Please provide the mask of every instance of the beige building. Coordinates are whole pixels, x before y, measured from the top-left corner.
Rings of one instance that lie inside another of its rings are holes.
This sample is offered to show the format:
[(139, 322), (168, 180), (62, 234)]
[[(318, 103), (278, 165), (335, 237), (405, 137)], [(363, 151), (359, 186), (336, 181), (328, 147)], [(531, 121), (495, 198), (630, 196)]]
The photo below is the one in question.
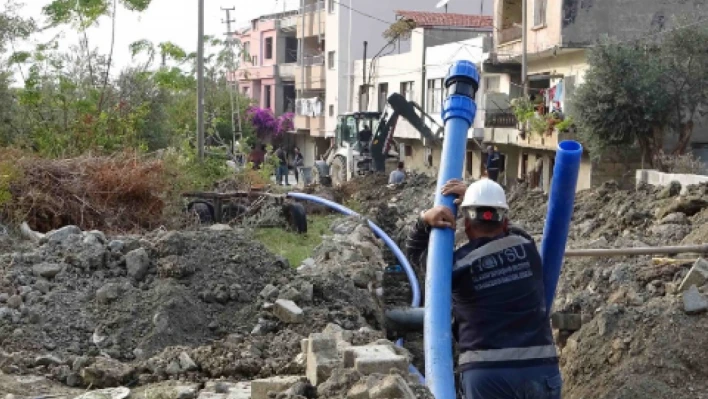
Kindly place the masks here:
[[(506, 184), (513, 184), (519, 179), (529, 180), (531, 171), (541, 172), (540, 185), (547, 190), (552, 176), (555, 152), (559, 141), (575, 138), (573, 134), (554, 131), (544, 134), (522, 133), (510, 107), (510, 101), (523, 95), (521, 72), (522, 44), (522, 4), (526, 1), (528, 13), (527, 30), (528, 77), (531, 96), (543, 98), (544, 108), (540, 112), (548, 112), (559, 105), (565, 114), (576, 87), (583, 83), (587, 68), (586, 55), (587, 47), (594, 45), (603, 34), (624, 40), (635, 38), (666, 27), (657, 25), (657, 21), (666, 21), (664, 1), (648, 0), (638, 3), (609, 0), (600, 5), (587, 4), (584, 8), (577, 0), (495, 0), (493, 9), (494, 25), (494, 50), (483, 66), (483, 73), (488, 82), (487, 87), (488, 97), (485, 102), (484, 141), (498, 147), (506, 159)], [(585, 150), (578, 183), (579, 191), (612, 179), (629, 186), (634, 183), (635, 169), (642, 167), (638, 152), (628, 151), (622, 154), (604, 156), (600, 160), (592, 161)], [(698, 155), (705, 154), (702, 138), (708, 137), (702, 132), (695, 132), (693, 150)], [(678, 16), (682, 12), (691, 12), (691, 4), (676, 1), (668, 11)]]
[[(407, 50), (395, 54), (355, 61), (353, 90), (349, 93), (357, 111), (384, 111), (388, 96), (396, 91), (419, 105), (442, 127), (441, 110), (444, 97), (443, 82), (450, 66), (457, 60), (471, 60), (482, 66), (484, 42), (491, 37), (491, 17), (468, 15), (398, 11), (397, 16), (415, 21), (416, 26), (405, 46)], [(404, 119), (399, 117), (394, 136), (399, 145), (399, 152), (408, 169), (437, 175), (437, 167), (440, 162), (441, 148), (421, 139), (420, 133)], [(479, 139), (483, 134), (483, 118), (479, 112), (474, 127), (469, 130), (469, 159), (478, 147), (472, 140), (476, 132)], [(468, 175), (474, 175), (471, 159), (466, 170)], [(435, 124), (427, 123), (435, 133), (438, 128)]]

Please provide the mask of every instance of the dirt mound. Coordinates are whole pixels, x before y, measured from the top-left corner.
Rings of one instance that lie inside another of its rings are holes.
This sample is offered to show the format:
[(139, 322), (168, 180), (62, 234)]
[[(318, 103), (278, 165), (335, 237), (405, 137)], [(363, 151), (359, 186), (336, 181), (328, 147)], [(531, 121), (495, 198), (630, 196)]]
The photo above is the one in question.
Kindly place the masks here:
[(0, 364), (4, 373), (49, 374), (71, 386), (110, 386), (127, 382), (150, 383), (180, 375), (195, 381), (221, 377), (247, 379), (302, 372), (304, 366), (295, 362), (302, 339), (332, 323), (352, 332), (363, 329), (362, 340), (382, 338), (383, 307), (376, 294), (384, 265), (379, 244), (369, 229), (356, 220), (344, 220), (333, 225), (333, 236), (316, 249), (312, 259), (297, 271), (283, 259), (268, 252), (262, 244), (253, 241), (246, 230), (173, 232), (159, 231), (143, 236), (115, 237), (109, 241), (101, 232), (83, 232), (75, 226), (69, 226), (48, 234), (42, 244), (27, 252), (0, 254)]

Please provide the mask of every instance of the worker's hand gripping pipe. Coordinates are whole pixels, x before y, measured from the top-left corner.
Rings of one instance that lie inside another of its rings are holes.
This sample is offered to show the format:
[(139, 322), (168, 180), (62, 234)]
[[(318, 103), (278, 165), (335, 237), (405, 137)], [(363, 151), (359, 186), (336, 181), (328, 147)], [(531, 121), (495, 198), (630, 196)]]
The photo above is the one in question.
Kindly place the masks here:
[(562, 141), (558, 146), (556, 155), (550, 194), (548, 204), (548, 208), (541, 246), (541, 255), (543, 263), (544, 277), (544, 286), (546, 297), (546, 310), (549, 315), (552, 308), (557, 285), (560, 275), (571, 220), (573, 212), (576, 188), (583, 149), (580, 143), (573, 141)]
[[(451, 300), (453, 255), (455, 240), (455, 232), (451, 229), (434, 228), (431, 233), (428, 250), (427, 264), (424, 327), (425, 373), (427, 384), (436, 399), (455, 399), (456, 393), (453, 366), (451, 312)], [(441, 192), (442, 186), (451, 179), (461, 179), (467, 144), (468, 131), (475, 117), (476, 107), (474, 100), (478, 86), (479, 76), (475, 65), (468, 61), (458, 61), (450, 68), (445, 84), (448, 95), (444, 103), (442, 117), (445, 124), (442, 153), (436, 189), (435, 206), (442, 205), (448, 207), (456, 214), (456, 208), (453, 196), (443, 196)]]

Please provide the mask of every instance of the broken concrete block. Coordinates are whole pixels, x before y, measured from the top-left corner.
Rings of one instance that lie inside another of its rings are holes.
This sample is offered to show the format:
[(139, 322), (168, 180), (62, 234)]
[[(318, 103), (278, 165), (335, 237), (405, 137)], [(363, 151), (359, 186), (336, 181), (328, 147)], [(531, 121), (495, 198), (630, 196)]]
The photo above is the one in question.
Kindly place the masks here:
[(401, 375), (388, 375), (378, 384), (372, 387), (369, 391), (369, 395), (371, 399), (415, 399), (416, 395), (411, 389)]
[(700, 287), (708, 282), (708, 261), (700, 257), (695, 263), (681, 283), (679, 287), (679, 291), (683, 292), (689, 289), (693, 285)]
[(331, 376), (332, 372), (340, 363), (339, 356), (337, 351), (336, 340), (332, 336), (324, 334), (311, 334), (308, 340), (308, 346), (306, 362), (306, 375), (311, 384), (316, 386), (324, 382)]
[(582, 323), (582, 319), (580, 314), (566, 313), (558, 312), (554, 312), (551, 317), (552, 328), (565, 331), (576, 331), (581, 329)]
[(197, 398), (200, 399), (251, 399), (251, 382), (240, 382), (236, 383), (224, 381), (208, 381), (204, 389)]
[(295, 384), (303, 380), (303, 377), (299, 376), (276, 376), (271, 378), (255, 380), (251, 382), (251, 399), (268, 399), (268, 393), (271, 392), (279, 393), (288, 389)]
[(267, 284), (260, 293), (259, 296), (267, 300), (271, 300), (276, 299), (279, 293), (279, 292), (278, 288), (273, 285), (269, 284)]
[(387, 374), (394, 368), (403, 371), (408, 370), (408, 358), (397, 354), (391, 347), (382, 345), (372, 345), (366, 346), (351, 347), (344, 350), (344, 366), (348, 368), (354, 368), (362, 374), (367, 375), (376, 373), (381, 374)]
[(370, 399), (369, 393), (369, 389), (366, 383), (362, 381), (353, 386), (349, 391), (347, 395), (347, 399)]
[(286, 323), (294, 324), (297, 323), (302, 323), (304, 320), (304, 311), (293, 302), (289, 300), (282, 299), (278, 299), (274, 304), (273, 313), (277, 318)]
[(704, 312), (708, 310), (708, 300), (700, 293), (695, 285), (692, 285), (683, 295), (684, 311), (688, 314), (698, 314)]
[(219, 232), (227, 231), (231, 231), (233, 230), (231, 227), (231, 226), (224, 224), (215, 224), (209, 227), (209, 230)]
[(180, 366), (183, 371), (193, 371), (198, 369), (197, 365), (192, 359), (187, 352), (182, 352), (179, 356), (179, 360)]

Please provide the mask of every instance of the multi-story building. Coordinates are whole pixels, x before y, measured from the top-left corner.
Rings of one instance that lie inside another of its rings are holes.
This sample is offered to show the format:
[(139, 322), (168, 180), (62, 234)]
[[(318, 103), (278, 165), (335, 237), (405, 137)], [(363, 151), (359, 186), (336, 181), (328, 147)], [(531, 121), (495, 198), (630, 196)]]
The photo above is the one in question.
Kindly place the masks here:
[[(329, 138), (333, 137), (338, 115), (356, 109), (354, 83), (356, 68), (353, 62), (364, 57), (364, 48), (373, 56), (388, 44), (382, 33), (396, 20), (395, 10), (400, 8), (428, 10), (434, 10), (435, 2), (430, 0), (341, 0), (304, 0), (298, 22), (296, 36), (299, 41), (299, 64), (295, 72), (295, 88), (298, 96), (295, 124), (296, 131), (295, 142), (303, 151), (308, 165), (324, 153), (330, 144)], [(451, 13), (482, 13), (491, 14), (491, 0), (474, 0), (470, 1), (452, 1), (447, 10)], [(392, 49), (397, 52), (406, 52), (410, 42), (396, 42)], [(438, 44), (434, 38), (428, 38), (430, 45)], [(425, 27), (430, 26), (430, 22), (424, 22)]]
[(277, 115), (287, 112), (295, 112), (295, 73), (297, 62), (297, 51), (298, 41), (295, 36), (298, 11), (292, 11), (277, 14), (265, 15), (251, 21), (249, 26), (239, 31), (236, 35), (242, 46), (241, 58), (236, 74), (242, 94), (254, 100), (260, 107), (270, 109)]
[[(522, 2), (527, 1), (528, 18), (526, 35), (527, 40), (529, 95), (544, 96), (547, 109), (559, 102), (562, 110), (567, 111), (576, 87), (582, 83), (587, 69), (586, 52), (604, 36), (614, 37), (620, 40), (631, 40), (671, 28), (672, 17), (700, 12), (702, 6), (698, 2), (647, 0), (634, 2), (617, 0), (586, 2), (578, 0), (494, 0), (495, 49), (489, 60), (484, 63), (483, 72), (492, 85), (498, 88), (486, 104), (485, 142), (495, 144), (506, 157), (507, 182), (513, 184), (517, 178), (526, 178), (533, 168), (541, 174), (541, 186), (548, 189), (552, 172), (555, 150), (559, 141), (573, 136), (555, 131), (543, 135), (525, 133), (520, 129), (510, 109), (510, 100), (523, 95), (521, 74), (522, 38)], [(585, 189), (611, 179), (630, 184), (634, 178), (634, 170), (642, 162), (628, 153), (615, 156), (607, 155), (603, 159), (591, 161), (586, 152), (581, 167), (578, 189)], [(708, 143), (708, 131), (694, 133), (694, 148), (699, 156), (702, 143)]]
[[(443, 126), (441, 114), (444, 97), (443, 81), (451, 65), (457, 60), (468, 60), (480, 65), (484, 58), (484, 42), (490, 42), (492, 31), (492, 18), (482, 16), (398, 11), (399, 16), (415, 20), (417, 28), (411, 33), (408, 51), (379, 58), (355, 61), (354, 96), (357, 101), (356, 110), (383, 111), (390, 93), (396, 92), (417, 103), (438, 125)], [(419, 132), (401, 117), (393, 134), (400, 146), (399, 152), (408, 169), (423, 172), (435, 173), (440, 160), (441, 148), (421, 139)], [(480, 139), (483, 135), (483, 110), (480, 106), (476, 119), (468, 133), (469, 143), (467, 175), (479, 177), (480, 170), (473, 170), (472, 153), (480, 154), (480, 150), (474, 140), (475, 132)], [(432, 130), (436, 131), (435, 125), (428, 123)], [(366, 82), (362, 79), (366, 69)], [(424, 21), (436, 21), (429, 25)], [(482, 98), (479, 91), (478, 101)]]

